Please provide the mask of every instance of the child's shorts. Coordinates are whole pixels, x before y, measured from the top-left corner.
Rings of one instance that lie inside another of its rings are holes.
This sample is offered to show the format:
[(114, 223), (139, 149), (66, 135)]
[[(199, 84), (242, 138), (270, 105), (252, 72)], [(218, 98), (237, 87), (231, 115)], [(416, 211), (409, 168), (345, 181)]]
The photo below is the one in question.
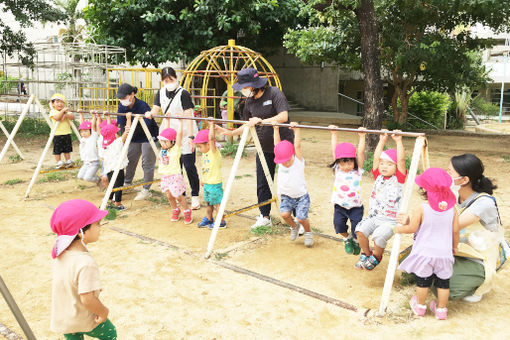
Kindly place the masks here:
[(350, 220), (351, 227), (351, 231), (354, 239), (356, 236), (355, 232), (358, 224), (363, 218), (364, 207), (353, 207), (349, 209), (342, 207), (336, 203), (334, 206), (334, 229), (337, 234), (342, 233), (347, 233), (348, 231), (347, 220)]
[(210, 205), (218, 205), (222, 202), (223, 194), (222, 183), (219, 183), (215, 184), (204, 184), (203, 188), (204, 194), (204, 200)]
[(162, 176), (161, 181), (161, 189), (163, 193), (169, 191), (174, 198), (179, 197), (184, 194), (186, 189), (186, 185), (182, 174), (175, 174), (173, 175), (166, 175)]
[(396, 220), (394, 219), (382, 216), (376, 216), (372, 217), (367, 217), (362, 220), (359, 223), (356, 228), (356, 232), (362, 232), (367, 238), (371, 235), (374, 242), (377, 246), (381, 248), (385, 248), (389, 239), (393, 236), (392, 226), (396, 224)]
[(281, 197), (280, 208), (280, 212), (289, 212), (295, 210), (296, 218), (299, 220), (304, 220), (308, 218), (308, 213), (310, 205), (310, 198), (308, 193), (298, 198), (293, 198), (282, 194)]
[(71, 134), (66, 134), (68, 135), (55, 135), (53, 141), (53, 155), (59, 155), (63, 153), (70, 153), (73, 151), (72, 146), (72, 141)]

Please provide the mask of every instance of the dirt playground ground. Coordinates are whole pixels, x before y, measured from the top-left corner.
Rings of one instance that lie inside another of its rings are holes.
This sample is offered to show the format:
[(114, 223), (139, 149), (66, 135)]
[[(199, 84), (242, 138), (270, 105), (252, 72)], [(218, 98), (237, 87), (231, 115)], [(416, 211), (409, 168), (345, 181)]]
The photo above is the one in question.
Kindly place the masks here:
[[(358, 257), (346, 254), (332, 227), (333, 208), (329, 201), (333, 176), (327, 165), (330, 161), (329, 133), (303, 131), (307, 181), (312, 203), (310, 214), (311, 223), (316, 233), (314, 247), (304, 248), (302, 236), (295, 242), (290, 241), (287, 234), (252, 235), (249, 227), (259, 210), (253, 210), (228, 219), (228, 228), (219, 231), (214, 253), (208, 261), (203, 258), (211, 231), (197, 228), (196, 224), (204, 215), (204, 208), (194, 212), (194, 224), (170, 223), (170, 208), (155, 194), (151, 200), (133, 201), (135, 192), (126, 194), (124, 200), (127, 209), (103, 227), (99, 242), (89, 245), (89, 250), (99, 264), (103, 284), (102, 301), (110, 310), (109, 317), (115, 325), (120, 339), (357, 339), (361, 338), (386, 339), (407, 336), (414, 338), (487, 339), (509, 339), (510, 287), (510, 268), (507, 264), (495, 279), (494, 289), (475, 305), (460, 301), (450, 302), (448, 321), (437, 321), (429, 312), (423, 319), (412, 316), (407, 303), (414, 291), (414, 286), (402, 286), (397, 272), (387, 315), (381, 318), (374, 315), (379, 306), (389, 255), (373, 272), (357, 271), (353, 266)], [(49, 227), (50, 216), (57, 205), (67, 199), (82, 198), (100, 204), (103, 194), (92, 184), (75, 179), (76, 170), (67, 171), (67, 180), (56, 182), (37, 182), (28, 201), (22, 199), (42, 149), (43, 139), (25, 140), (19, 136), (15, 140), (26, 156), (26, 161), (12, 163), (7, 156), (14, 155), (12, 148), (0, 165), (0, 273), (13, 295), (38, 339), (64, 339), (49, 330), (51, 291), (51, 249), (55, 238)], [(496, 194), (505, 229), (510, 229), (510, 186), (508, 180), (510, 161), (510, 138), (432, 135), (428, 137), (431, 165), (446, 168), (451, 156), (468, 152), (476, 153), (485, 163), (487, 176), (496, 179), (498, 186)], [(255, 156), (252, 150), (242, 159), (227, 209), (233, 210), (256, 203)], [(22, 332), (4, 301), (0, 298), (0, 333), (8, 334), (5, 327), (22, 336)], [(366, 207), (373, 181), (369, 176), (364, 176), (363, 196)], [(226, 182), (233, 159), (226, 157), (223, 163), (223, 177)], [(411, 155), (415, 139), (405, 138), (406, 154)], [(357, 135), (339, 134), (340, 140), (356, 143)], [(415, 189), (410, 208), (421, 202)], [(411, 236), (403, 236), (403, 246), (411, 244)], [(48, 155), (44, 167), (53, 166), (52, 156)], [(39, 179), (48, 179), (47, 175), (40, 175)], [(76, 143), (74, 155), (79, 155)], [(159, 192), (159, 184), (152, 187)]]

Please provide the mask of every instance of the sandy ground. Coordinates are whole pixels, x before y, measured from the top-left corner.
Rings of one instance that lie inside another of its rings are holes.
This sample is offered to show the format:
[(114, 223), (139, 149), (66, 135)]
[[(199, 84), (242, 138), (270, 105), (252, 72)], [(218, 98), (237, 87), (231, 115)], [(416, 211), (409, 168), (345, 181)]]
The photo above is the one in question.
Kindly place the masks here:
[[(110, 318), (117, 328), (120, 339), (222, 339), (243, 338), (266, 339), (344, 338), (351, 339), (367, 336), (378, 339), (406, 336), (421, 338), (510, 338), (506, 315), (510, 312), (510, 272), (508, 265), (497, 276), (494, 289), (479, 303), (451, 302), (448, 322), (435, 320), (430, 313), (424, 318), (413, 318), (407, 302), (415, 287), (401, 286), (397, 273), (387, 315), (382, 318), (373, 316), (378, 308), (389, 256), (373, 272), (359, 272), (352, 267), (357, 258), (344, 252), (342, 243), (336, 240), (316, 236), (314, 248), (304, 248), (302, 237), (292, 243), (286, 235), (253, 235), (249, 230), (252, 220), (242, 216), (228, 219), (228, 228), (219, 232), (213, 256), (207, 261), (203, 257), (211, 232), (181, 223), (169, 223), (170, 207), (154, 201), (132, 201), (135, 193), (125, 194), (124, 203), (128, 209), (103, 227), (100, 241), (88, 247), (100, 266), (103, 285), (102, 301), (110, 308)], [(55, 237), (48, 226), (53, 209), (62, 201), (74, 198), (83, 198), (99, 204), (103, 196), (94, 185), (78, 181), (73, 176), (76, 170), (68, 172), (68, 180), (55, 183), (36, 183), (29, 200), (22, 199), (45, 141), (16, 138), (16, 142), (27, 156), (27, 160), (12, 164), (7, 157), (15, 153), (11, 149), (0, 165), (0, 274), (7, 284), (38, 339), (64, 339), (49, 330), (51, 291), (51, 249)], [(510, 186), (505, 179), (510, 160), (510, 138), (479, 137), (431, 136), (429, 140), (431, 165), (447, 168), (449, 156), (471, 151), (483, 159), (488, 177), (498, 179), (497, 199), (505, 226), (509, 229), (510, 213)], [(303, 151), (307, 161), (306, 174), (312, 203), (310, 218), (314, 230), (335, 237), (332, 225), (332, 208), (329, 199), (334, 174), (326, 166), (329, 161), (329, 134), (322, 132), (304, 131)], [(240, 164), (228, 209), (233, 210), (256, 202), (254, 153), (250, 151)], [(320, 294), (356, 307), (353, 311), (265, 281), (221, 267), (217, 262), (235, 265)], [(0, 323), (18, 334), (22, 332), (4, 301), (0, 299)], [(373, 180), (366, 176), (363, 183), (363, 196), (366, 204)], [(233, 160), (225, 157), (223, 171), (225, 182)], [(164, 242), (159, 243), (125, 234), (118, 230), (131, 232)], [(407, 155), (412, 153), (414, 139), (405, 139)], [(356, 142), (356, 135), (340, 135), (340, 140)], [(195, 223), (203, 217), (203, 209), (194, 213)], [(6, 180), (21, 179), (22, 183), (7, 186)], [(415, 192), (410, 207), (421, 201)], [(404, 246), (411, 243), (410, 236), (404, 236)], [(51, 156), (47, 156), (46, 167), (53, 164)], [(253, 210), (244, 214), (253, 217), (259, 213)]]

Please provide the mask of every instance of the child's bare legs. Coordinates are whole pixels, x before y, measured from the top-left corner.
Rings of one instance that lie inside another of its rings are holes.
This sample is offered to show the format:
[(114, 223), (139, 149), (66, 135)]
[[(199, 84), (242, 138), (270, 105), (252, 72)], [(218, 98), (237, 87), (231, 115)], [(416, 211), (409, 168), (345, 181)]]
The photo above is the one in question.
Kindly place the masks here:
[(447, 304), (449, 297), (449, 289), (444, 289), (438, 288), (437, 291), (438, 304), (437, 305), (438, 308), (445, 308)]
[[(182, 210), (189, 210), (188, 204), (186, 198), (182, 195), (178, 197), (177, 200), (182, 208), (184, 209)], [(177, 208), (177, 205), (176, 206)]]
[[(64, 153), (64, 157), (66, 161), (69, 161), (71, 157), (71, 154), (69, 153)], [(60, 159), (60, 154), (59, 156), (59, 161)]]
[(340, 235), (341, 235), (345, 238), (347, 238), (349, 235), (349, 233), (340, 233)]
[(368, 239), (362, 232), (358, 231), (356, 232), (358, 243), (359, 241), (359, 245), (363, 253), (368, 256), (371, 253), (369, 245), (369, 241)]
[(291, 212), (283, 212), (282, 211), (281, 216), (285, 221), (287, 224), (293, 228), (297, 228), (297, 226), (294, 220), (291, 215)]
[[(382, 248), (378, 246), (374, 243), (373, 255), (379, 260), (381, 259), (385, 248)], [(368, 242), (368, 239), (367, 240)]]
[[(216, 213), (218, 213), (220, 205), (218, 204), (213, 206), (215, 207), (214, 208), (216, 209)], [(222, 216), (222, 222), (224, 222), (224, 216)]]
[(305, 231), (305, 232), (309, 232), (311, 231), (310, 226), (310, 224), (309, 219), (306, 219), (302, 220), (300, 219), (298, 220), (299, 222), (303, 227)]
[[(426, 299), (428, 292), (429, 288), (427, 287), (416, 287), (416, 292), (417, 300), (418, 304), (423, 305), (427, 304), (426, 303)], [(439, 288), (438, 290), (438, 296), (439, 294)]]
[(172, 210), (173, 210), (179, 207), (177, 207), (177, 202), (175, 198), (176, 197), (173, 197), (170, 191), (166, 191), (166, 196), (168, 200)]
[(206, 215), (209, 221), (212, 221), (213, 219), (213, 214), (214, 206), (208, 204), (206, 208)]
[(54, 155), (55, 157), (55, 159), (57, 163), (61, 161), (61, 156), (59, 153), (58, 155)]

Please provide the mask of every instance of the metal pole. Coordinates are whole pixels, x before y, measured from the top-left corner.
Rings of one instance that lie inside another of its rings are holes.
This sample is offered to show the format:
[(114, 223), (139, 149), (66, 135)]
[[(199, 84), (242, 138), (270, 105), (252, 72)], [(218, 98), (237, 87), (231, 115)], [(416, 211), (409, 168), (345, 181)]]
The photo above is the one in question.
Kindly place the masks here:
[[(378, 314), (381, 316), (384, 315), (389, 301), (390, 295), (397, 266), (398, 257), (400, 250), (401, 238), (401, 234), (397, 233), (394, 238), (386, 276), (382, 295)], [(419, 162), (422, 155), (426, 140), (424, 137), (419, 137), (416, 141), (408, 177), (406, 181), (400, 212), (407, 212), (410, 199), (412, 194), (412, 190), (417, 172)]]
[(23, 331), (28, 340), (36, 340), (35, 336), (19, 308), (10, 292), (7, 286), (0, 275), (0, 290), (5, 300)]
[(502, 112), (504, 88), (505, 84), (506, 68), (508, 54), (508, 50), (510, 47), (510, 42), (509, 38), (506, 38), (505, 43), (505, 50), (503, 53), (504, 57), (503, 68), (503, 73), (501, 89), (500, 100), (499, 122), (500, 124), (502, 121)]
[[(154, 115), (153, 118), (159, 118), (182, 119), (186, 120), (209, 121), (215, 124), (228, 123), (239, 125), (243, 125), (247, 123), (247, 121), (239, 120), (227, 120), (212, 118), (190, 117), (172, 116)], [(331, 128), (323, 126), (301, 125), (297, 125), (294, 127), (298, 128), (313, 129), (317, 130), (338, 131), (358, 133), (361, 131), (359, 129), (349, 128)], [(363, 130), (364, 133), (379, 134), (379, 135), (388, 134), (392, 134), (404, 136), (409, 137), (424, 137), (426, 133), (399, 132), (376, 130)], [(125, 116), (125, 113), (112, 113), (108, 112), (104, 115)], [(275, 124), (276, 126), (289, 128), (292, 126), (289, 124), (278, 123), (280, 124)], [(273, 126), (273, 124), (271, 123), (262, 122), (256, 125), (267, 126)], [(72, 111), (70, 112), (84, 113), (88, 113), (88, 111)], [(143, 117), (145, 115), (138, 115)], [(132, 116), (138, 116), (136, 114)]]

